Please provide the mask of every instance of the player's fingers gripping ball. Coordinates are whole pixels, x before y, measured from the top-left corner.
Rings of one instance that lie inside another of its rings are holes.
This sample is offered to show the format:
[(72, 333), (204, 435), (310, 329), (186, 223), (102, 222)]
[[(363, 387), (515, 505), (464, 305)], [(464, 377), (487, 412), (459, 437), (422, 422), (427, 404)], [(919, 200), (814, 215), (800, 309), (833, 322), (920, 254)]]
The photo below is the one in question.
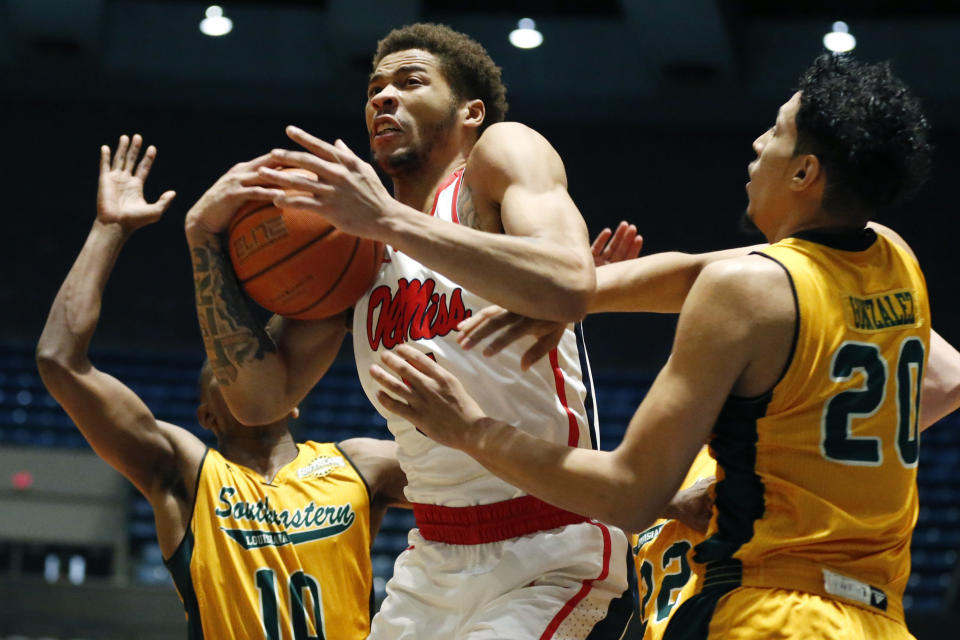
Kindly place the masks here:
[[(383, 243), (346, 234), (333, 226), (317, 213), (294, 209), (281, 209), (268, 202), (249, 202), (236, 214), (228, 230), (230, 257), (237, 277), (247, 294), (256, 302), (274, 313), (297, 319), (318, 319), (332, 316), (352, 306), (371, 285), (383, 259)], [(303, 169), (286, 169), (315, 179), (315, 175)]]

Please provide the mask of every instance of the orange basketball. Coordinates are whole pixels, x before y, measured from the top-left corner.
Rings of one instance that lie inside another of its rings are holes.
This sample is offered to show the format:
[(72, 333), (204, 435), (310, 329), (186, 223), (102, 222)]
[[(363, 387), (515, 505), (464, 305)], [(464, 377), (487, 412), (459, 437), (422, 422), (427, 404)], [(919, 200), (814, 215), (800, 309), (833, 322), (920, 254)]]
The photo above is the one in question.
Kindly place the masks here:
[(260, 305), (277, 314), (298, 319), (318, 319), (332, 316), (352, 306), (371, 285), (383, 259), (383, 243), (342, 233), (317, 213), (292, 209), (281, 209), (268, 202), (252, 202), (239, 209), (228, 230), (230, 257), (237, 277), (247, 294)]

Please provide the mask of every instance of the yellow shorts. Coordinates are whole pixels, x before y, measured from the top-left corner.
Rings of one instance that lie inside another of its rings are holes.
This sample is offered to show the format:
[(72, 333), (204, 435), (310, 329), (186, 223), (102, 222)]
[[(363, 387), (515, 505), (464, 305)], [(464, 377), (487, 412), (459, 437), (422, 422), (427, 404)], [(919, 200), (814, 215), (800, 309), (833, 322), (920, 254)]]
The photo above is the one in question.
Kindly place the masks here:
[(663, 640), (832, 640), (836, 639), (851, 640), (915, 640), (903, 624), (885, 615), (854, 605), (802, 591), (753, 587), (738, 587), (732, 590), (706, 589), (683, 604), (673, 615)]

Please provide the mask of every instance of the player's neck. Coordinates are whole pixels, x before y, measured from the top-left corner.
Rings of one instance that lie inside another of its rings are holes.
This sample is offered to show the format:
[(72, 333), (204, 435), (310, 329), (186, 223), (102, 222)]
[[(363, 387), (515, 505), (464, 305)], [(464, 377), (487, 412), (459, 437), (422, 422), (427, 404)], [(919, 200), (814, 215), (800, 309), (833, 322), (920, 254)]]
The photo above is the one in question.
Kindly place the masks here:
[(244, 427), (226, 434), (220, 433), (218, 439), (218, 449), (226, 459), (246, 467), (260, 474), (269, 482), (281, 468), (294, 460), (299, 452), (287, 425), (284, 421), (276, 424), (263, 427)]
[(866, 224), (855, 220), (840, 218), (829, 214), (805, 219), (803, 222), (779, 228), (769, 242), (774, 243), (802, 232), (817, 231), (825, 231), (840, 232), (855, 231), (864, 228)]
[(437, 190), (446, 179), (455, 171), (461, 168), (466, 164), (468, 152), (458, 152), (443, 158), (426, 164), (415, 171), (399, 173), (393, 176), (393, 191), (395, 199), (404, 204), (429, 214), (432, 209)]

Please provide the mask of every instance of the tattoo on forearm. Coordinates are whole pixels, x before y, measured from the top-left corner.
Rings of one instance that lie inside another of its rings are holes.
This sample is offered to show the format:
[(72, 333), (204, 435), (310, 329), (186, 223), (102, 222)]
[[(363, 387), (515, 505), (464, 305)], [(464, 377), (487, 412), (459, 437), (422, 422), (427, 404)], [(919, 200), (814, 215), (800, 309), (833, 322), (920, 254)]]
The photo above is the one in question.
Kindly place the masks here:
[(476, 208), (474, 204), (470, 189), (468, 185), (461, 183), (456, 203), (458, 219), (461, 225), (474, 229), (479, 229), (479, 222)]
[(249, 308), (226, 256), (221, 248), (213, 244), (192, 248), (197, 311), (201, 332), (214, 375), (221, 385), (228, 385), (237, 379), (239, 367), (251, 360), (262, 360), (266, 354), (277, 352), (276, 345), (268, 333), (256, 320)]

